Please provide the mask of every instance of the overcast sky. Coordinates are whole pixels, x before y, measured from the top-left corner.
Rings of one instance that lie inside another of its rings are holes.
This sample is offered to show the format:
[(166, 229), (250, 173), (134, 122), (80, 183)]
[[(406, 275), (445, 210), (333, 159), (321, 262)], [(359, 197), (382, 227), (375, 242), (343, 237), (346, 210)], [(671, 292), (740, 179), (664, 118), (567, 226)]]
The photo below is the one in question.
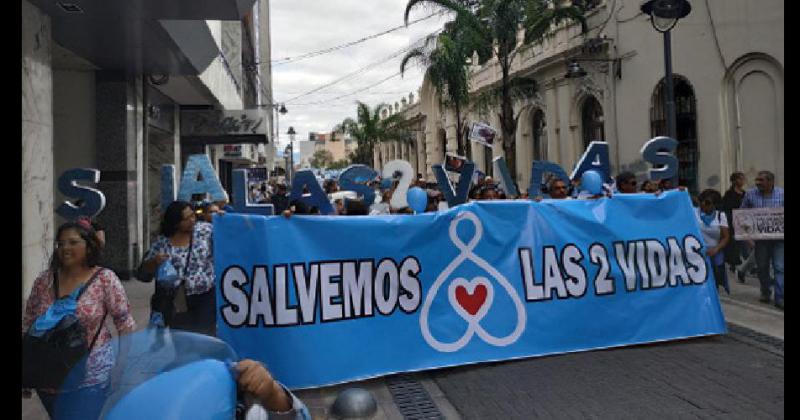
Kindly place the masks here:
[[(316, 0), (270, 0), (271, 13), (272, 81), (274, 102), (285, 102), (288, 113), (280, 116), (279, 125), (280, 132), (279, 151), (283, 150), (289, 139), (285, 133), (292, 125), (298, 134), (295, 140), (308, 140), (308, 132), (328, 132), (347, 117), (356, 118), (356, 99), (373, 106), (384, 102), (393, 104), (413, 91), (416, 100), (423, 72), (416, 64), (409, 67), (403, 77), (397, 76), (360, 93), (336, 99), (374, 84), (398, 72), (402, 54), (367, 71), (312, 94), (294, 99), (298, 96), (388, 57), (442, 27), (446, 19), (439, 15), (386, 35), (337, 51), (295, 62), (280, 64), (276, 61), (351, 42), (403, 24), (403, 15), (407, 0), (338, 0), (334, 1)], [(410, 17), (410, 21), (430, 15), (434, 10), (419, 6)]]

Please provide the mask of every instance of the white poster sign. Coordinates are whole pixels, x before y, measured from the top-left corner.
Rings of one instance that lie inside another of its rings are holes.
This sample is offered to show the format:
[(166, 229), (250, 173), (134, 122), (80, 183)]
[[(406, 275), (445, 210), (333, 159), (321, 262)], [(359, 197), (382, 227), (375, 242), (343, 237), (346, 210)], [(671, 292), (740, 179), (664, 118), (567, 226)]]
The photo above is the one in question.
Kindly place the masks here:
[(469, 138), (472, 141), (483, 145), (492, 148), (497, 132), (494, 128), (489, 125), (481, 123), (474, 123), (471, 128)]
[(733, 224), (736, 240), (784, 240), (784, 208), (780, 208), (770, 208), (736, 209), (733, 210)]

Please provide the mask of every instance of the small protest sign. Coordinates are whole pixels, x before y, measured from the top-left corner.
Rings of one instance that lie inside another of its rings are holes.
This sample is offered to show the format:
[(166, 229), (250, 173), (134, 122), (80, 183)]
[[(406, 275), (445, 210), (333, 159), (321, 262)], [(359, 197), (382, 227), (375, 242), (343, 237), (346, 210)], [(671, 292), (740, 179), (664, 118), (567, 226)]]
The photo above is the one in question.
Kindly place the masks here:
[(784, 207), (779, 208), (769, 208), (733, 209), (733, 224), (736, 240), (784, 240)]
[(449, 172), (461, 173), (467, 160), (466, 158), (449, 153), (447, 153), (445, 160), (445, 170)]
[(496, 136), (497, 132), (494, 128), (489, 125), (481, 123), (474, 123), (471, 128), (469, 138), (472, 141), (483, 145), (487, 147), (493, 147), (494, 140)]

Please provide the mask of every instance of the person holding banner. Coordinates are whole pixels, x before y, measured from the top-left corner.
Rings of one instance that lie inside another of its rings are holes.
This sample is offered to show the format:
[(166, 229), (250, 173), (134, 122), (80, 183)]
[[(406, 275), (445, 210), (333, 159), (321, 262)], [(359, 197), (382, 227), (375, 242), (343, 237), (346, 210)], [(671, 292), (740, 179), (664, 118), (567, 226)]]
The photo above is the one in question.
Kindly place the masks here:
[(245, 420), (267, 420), (274, 417), (281, 418), (303, 420), (311, 420), (308, 410), (304, 403), (274, 379), (271, 374), (263, 364), (254, 360), (244, 359), (236, 364), (237, 384), (240, 390), (250, 394), (256, 398), (256, 403), (249, 407), (245, 416)]
[(658, 190), (658, 186), (656, 182), (649, 180), (645, 180), (642, 184), (641, 188), (641, 192), (644, 193), (656, 193)]
[(616, 177), (615, 181), (616, 191), (620, 193), (628, 194), (637, 193), (636, 186), (637, 186), (637, 182), (635, 174), (626, 171), (621, 173)]
[[(119, 335), (134, 332), (135, 325), (125, 291), (117, 275), (111, 270), (100, 266), (101, 248), (96, 233), (87, 219), (81, 219), (76, 222), (68, 222), (61, 225), (57, 231), (55, 249), (49, 268), (38, 276), (35, 281), (23, 315), (22, 330), (23, 337), (30, 336), (46, 338), (52, 332), (69, 328), (66, 324), (70, 319), (76, 318), (83, 332), (87, 349), (85, 359), (85, 371), (79, 371), (80, 377), (56, 377), (56, 372), (66, 364), (72, 369), (78, 369), (67, 360), (60, 360), (50, 351), (38, 358), (36, 354), (24, 354), (23, 371), (33, 373), (29, 379), (23, 373), (23, 383), (29, 380), (39, 383), (61, 384), (36, 390), (50, 418), (75, 418), (90, 419), (98, 417), (108, 394), (115, 358), (111, 343), (112, 335), (105, 323), (106, 317), (110, 317)], [(23, 396), (31, 394), (23, 390)]]
[[(774, 284), (774, 305), (783, 311), (784, 261), (784, 240), (760, 240), (755, 242), (755, 253), (759, 279), (761, 287), (761, 302), (768, 304), (771, 300), (771, 288)], [(741, 204), (741, 208), (784, 208), (784, 189), (774, 185), (775, 175), (768, 171), (760, 171), (755, 179), (756, 187), (747, 191)], [(770, 261), (774, 272), (774, 282), (769, 275)]]
[(548, 192), (551, 199), (572, 199), (568, 195), (568, 188), (565, 182), (561, 178), (554, 177), (550, 182), (548, 188)]
[[(169, 205), (162, 220), (161, 235), (151, 246), (145, 255), (138, 271), (137, 278), (148, 283), (162, 264), (169, 260), (179, 277), (174, 298), (176, 304), (165, 310), (176, 310), (174, 317), (165, 314), (165, 319), (172, 319), (170, 327), (215, 336), (216, 311), (214, 286), (215, 282), (212, 239), (212, 225), (205, 222), (198, 222), (190, 204), (183, 201), (175, 201)], [(159, 308), (152, 308), (159, 312)]]
[(721, 202), (721, 196), (718, 191), (711, 189), (702, 191), (698, 198), (699, 202), (699, 207), (696, 212), (698, 224), (706, 246), (706, 255), (711, 258), (714, 275), (716, 281), (717, 287), (723, 286), (727, 293), (730, 294), (730, 290), (725, 267), (724, 253), (723, 250), (730, 240), (728, 222), (724, 212), (716, 210), (716, 206)]

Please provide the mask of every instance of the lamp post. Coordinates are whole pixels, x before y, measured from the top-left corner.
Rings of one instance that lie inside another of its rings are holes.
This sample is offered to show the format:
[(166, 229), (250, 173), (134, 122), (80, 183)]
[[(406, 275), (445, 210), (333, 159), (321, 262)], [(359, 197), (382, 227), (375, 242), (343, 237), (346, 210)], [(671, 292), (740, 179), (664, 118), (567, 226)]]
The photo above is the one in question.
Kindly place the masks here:
[(676, 24), (678, 20), (688, 15), (691, 10), (691, 5), (685, 0), (648, 0), (643, 2), (640, 8), (642, 12), (651, 17), (651, 23), (656, 31), (661, 32), (664, 38), (665, 82), (665, 108), (667, 116), (667, 135), (677, 141), (676, 119), (671, 56), (671, 30)]
[(286, 171), (285, 169), (284, 175), (287, 179), (287, 185), (290, 165), (289, 167), (289, 157), (293, 152), (291, 149), (292, 145), (287, 145), (285, 149), (284, 150), (284, 157), (285, 165)]
[(277, 143), (280, 131), (279, 130), (279, 119), (280, 115), (285, 115), (288, 111), (284, 103), (275, 103), (271, 104), (259, 104), (258, 107), (263, 108), (270, 107), (275, 113), (275, 128), (273, 140), (274, 143), (277, 147)]
[(274, 141), (276, 145), (278, 140), (280, 131), (279, 130), (279, 116), (284, 115), (288, 112), (285, 106), (285, 104), (281, 103), (272, 104), (272, 109), (276, 112), (275, 117), (276, 115), (275, 122), (275, 134)]
[(293, 167), (293, 144), (295, 137), (296, 133), (293, 127), (290, 126), (287, 132), (290, 138), (290, 143), (289, 147), (290, 151), (289, 156), (289, 160), (290, 164), (288, 173), (290, 183), (293, 179), (293, 172), (294, 174)]

